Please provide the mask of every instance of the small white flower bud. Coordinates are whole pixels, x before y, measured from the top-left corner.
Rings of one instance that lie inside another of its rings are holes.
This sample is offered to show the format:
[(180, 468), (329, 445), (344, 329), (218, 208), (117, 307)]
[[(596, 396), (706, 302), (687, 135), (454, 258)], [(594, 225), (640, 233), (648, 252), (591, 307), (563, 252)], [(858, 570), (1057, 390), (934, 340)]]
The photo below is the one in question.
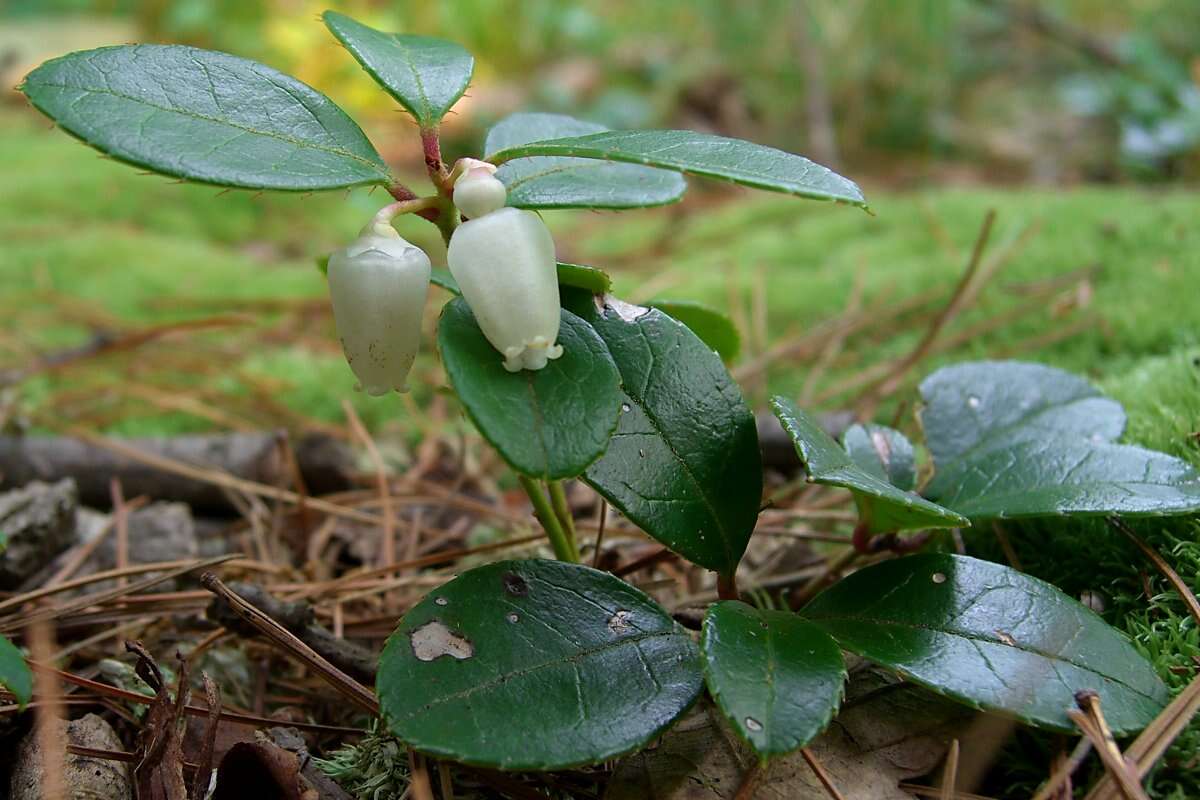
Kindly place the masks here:
[(328, 266), (328, 278), (336, 326), (347, 361), (361, 384), (355, 388), (375, 397), (391, 391), (407, 392), (406, 380), (419, 348), (421, 320), (430, 280), (431, 262), (425, 253), (402, 238), (387, 222), (374, 221), (351, 244), (331, 255)]
[(493, 175), (495, 168), (490, 169), (475, 167), (469, 169), (455, 181), (453, 200), (456, 206), (470, 219), (475, 219), (504, 207), (507, 199), (505, 186)]
[(538, 370), (562, 354), (562, 347), (556, 344), (560, 320), (560, 306), (554, 241), (543, 221), (533, 212), (505, 207), (469, 220), (454, 230), (447, 253), (448, 265), (486, 338), (504, 357), (504, 367), (513, 373), (522, 369)]

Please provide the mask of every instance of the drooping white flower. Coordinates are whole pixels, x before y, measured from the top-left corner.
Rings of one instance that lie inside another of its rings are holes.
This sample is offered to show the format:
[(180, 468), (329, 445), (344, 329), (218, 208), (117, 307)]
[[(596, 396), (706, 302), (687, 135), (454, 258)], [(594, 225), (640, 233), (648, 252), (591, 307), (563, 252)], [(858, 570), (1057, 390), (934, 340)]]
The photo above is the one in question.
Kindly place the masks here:
[(453, 196), (454, 204), (470, 219), (475, 219), (505, 206), (507, 198), (505, 186), (494, 177), (495, 167), (485, 162), (474, 162), (484, 166), (472, 166), (455, 182)]
[(421, 321), (431, 275), (431, 261), (423, 251), (401, 238), (388, 222), (376, 219), (350, 245), (330, 255), (327, 272), (336, 327), (347, 361), (361, 383), (356, 388), (380, 397), (391, 390), (407, 392), (407, 378), (419, 348)]
[(486, 338), (504, 358), (504, 367), (513, 373), (522, 369), (538, 370), (562, 355), (562, 347), (556, 343), (561, 316), (554, 240), (542, 219), (532, 212), (503, 206), (506, 198), (503, 184), (484, 168), (469, 169), (455, 182), (454, 201), (471, 219), (454, 229), (446, 256), (449, 267)]

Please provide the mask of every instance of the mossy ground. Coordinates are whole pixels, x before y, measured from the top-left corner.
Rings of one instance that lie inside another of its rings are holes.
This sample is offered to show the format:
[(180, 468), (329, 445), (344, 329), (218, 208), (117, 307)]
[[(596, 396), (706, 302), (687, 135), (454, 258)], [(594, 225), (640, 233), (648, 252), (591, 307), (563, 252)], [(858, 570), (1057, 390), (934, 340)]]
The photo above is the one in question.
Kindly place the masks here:
[[(616, 214), (548, 213), (565, 259), (612, 268), (618, 295), (697, 299), (735, 313), (747, 340), (742, 362), (843, 312), (858, 280), (861, 307), (877, 313), (920, 292), (948, 298), (987, 209), (998, 212), (990, 253), (1008, 252), (1007, 262), (945, 335), (980, 330), (921, 364), (921, 373), (948, 361), (1016, 354), (1087, 374), (1127, 406), (1128, 440), (1200, 463), (1200, 302), (1200, 196), (1158, 189), (956, 190), (892, 194), (867, 189), (876, 214), (742, 191), (731, 198), (700, 192), (682, 221), (672, 209)], [(440, 372), (428, 346), (418, 370), (414, 405), (393, 397), (374, 402), (352, 392), (353, 379), (337, 350), (315, 259), (352, 235), (384, 198), (363, 191), (306, 196), (264, 196), (170, 183), (107, 160), (23, 113), (0, 113), (0, 315), (0, 369), (23, 366), (40, 354), (80, 345), (96, 323), (127, 328), (227, 313), (246, 313), (246, 325), (225, 331), (177, 334), (127, 354), (105, 356), (25, 381), (17, 387), (19, 408), (46, 418), (105, 410), (88, 421), (124, 434), (168, 433), (211, 428), (211, 420), (128, 395), (132, 385), (182, 391), (259, 420), (287, 411), (291, 420), (342, 421), (347, 398), (372, 429), (419, 435), (421, 421), (411, 418), (432, 394)], [(1011, 537), (1025, 568), (1077, 594), (1088, 588), (1105, 594), (1108, 618), (1135, 637), (1173, 687), (1181, 688), (1200, 653), (1200, 634), (1182, 605), (1129, 545), (1100, 526), (1043, 526), (1015, 528)], [(833, 391), (865, 368), (897, 359), (916, 344), (941, 300), (926, 311), (862, 332), (808, 389), (824, 408), (851, 402), (855, 393)], [(1146, 523), (1138, 527), (1200, 593), (1200, 525)], [(1192, 726), (1154, 781), (1158, 797), (1200, 797), (1200, 728)], [(770, 392), (796, 393), (806, 385), (810, 364), (776, 360), (746, 388), (757, 403)], [(1045, 774), (1046, 754), (1037, 750), (1025, 761), (1012, 759), (1010, 775), (1034, 782)], [(433, 227), (409, 219), (402, 232), (435, 254), (440, 250)], [(316, 301), (307, 315), (261, 305), (278, 301)], [(1054, 291), (1030, 295), (1029, 286), (1068, 276)], [(1146, 599), (1141, 574), (1149, 575), (1156, 596)], [(1005, 314), (1009, 324), (988, 327)]]

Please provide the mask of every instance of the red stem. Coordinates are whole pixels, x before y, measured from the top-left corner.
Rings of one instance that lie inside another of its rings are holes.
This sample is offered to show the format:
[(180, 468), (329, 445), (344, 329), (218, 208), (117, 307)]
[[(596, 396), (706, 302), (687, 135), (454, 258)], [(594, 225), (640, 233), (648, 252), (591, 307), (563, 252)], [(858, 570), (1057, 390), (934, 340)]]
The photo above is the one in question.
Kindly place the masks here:
[(735, 575), (731, 573), (730, 575), (718, 574), (717, 586), (718, 596), (721, 600), (740, 600), (740, 594), (738, 590)]
[(436, 128), (421, 129), (421, 137), (425, 162), (429, 175), (442, 194), (447, 194), (446, 178), (447, 172), (441, 155), (439, 130)]

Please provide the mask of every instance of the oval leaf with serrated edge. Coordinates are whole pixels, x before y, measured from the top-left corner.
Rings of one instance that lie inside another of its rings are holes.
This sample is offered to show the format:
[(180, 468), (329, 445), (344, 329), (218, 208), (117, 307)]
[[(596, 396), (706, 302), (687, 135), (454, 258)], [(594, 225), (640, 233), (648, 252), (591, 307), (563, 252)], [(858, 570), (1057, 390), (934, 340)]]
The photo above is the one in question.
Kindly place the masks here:
[(840, 702), (847, 674), (839, 645), (819, 627), (790, 612), (757, 609), (735, 600), (713, 604), (705, 616), (701, 642), (705, 679), (710, 693), (739, 735), (764, 759), (788, 753), (807, 744), (827, 727)]
[(77, 52), (48, 61), (29, 74), (21, 88), (33, 105), (70, 133), (116, 159), (168, 175), (218, 185), (259, 189), (306, 191), (392, 182), (389, 170), (356, 123), (323, 94), (297, 80), (257, 62), (213, 51), (174, 45), (128, 45)]
[(610, 296), (594, 296), (576, 291), (563, 293), (564, 303), (593, 327), (606, 344), (621, 373), (625, 391), (619, 425), (605, 454), (584, 473), (585, 480), (645, 532), (694, 563), (725, 574), (732, 571), (740, 560), (757, 519), (762, 490), (762, 466), (754, 419), (738, 388), (715, 353), (685, 326), (658, 310), (631, 305)]
[(588, 324), (563, 309), (558, 341), (564, 354), (539, 371), (506, 372), (500, 355), (484, 337), (464, 299), (457, 297), (445, 306), (438, 324), (438, 344), (449, 379), (462, 404), (482, 434), (513, 468), (524, 474), (544, 479), (558, 479), (578, 476), (604, 452), (621, 408), (620, 376), (604, 342)]
[(1079, 376), (1040, 364), (1012, 361), (980, 361), (946, 367), (931, 374), (919, 385), (922, 401), (921, 420), (926, 443), (936, 464), (962, 459), (997, 444), (1031, 438), (1069, 436), (1080, 440), (1113, 441), (1121, 435), (1126, 419), (1120, 404), (1103, 396), (1099, 390)]
[(865, 470), (810, 417), (785, 398), (777, 396), (771, 399), (772, 408), (792, 440), (808, 474), (810, 482), (847, 488), (853, 493), (862, 521), (871, 533), (893, 532), (913, 529), (967, 526), (969, 522), (958, 514), (893, 485), (876, 473)]
[(498, 163), (534, 156), (579, 157), (645, 165), (734, 182), (755, 188), (792, 194), (811, 199), (836, 201), (866, 208), (866, 203), (858, 187), (851, 181), (801, 156), (742, 140), (683, 130), (650, 130), (646, 131), (614, 131), (572, 136), (509, 146), (489, 156), (489, 160)]
[(857, 571), (816, 597), (800, 614), (828, 631), (845, 648), (944, 695), (975, 707), (1012, 716), (1027, 723), (1069, 732), (1076, 730), (1066, 712), (1075, 706), (1074, 694), (1087, 689), (1098, 693), (1109, 725), (1119, 735), (1135, 732), (1152, 721), (1165, 704), (1169, 693), (1149, 663), (1135, 651), (1130, 642), (1089, 609), (1051, 585), (998, 564), (956, 555), (924, 554), (887, 561)]
[(651, 598), (610, 574), (579, 565), (545, 560), (519, 560), (494, 563), (471, 570), (433, 591), (406, 614), (381, 655), (377, 687), (383, 715), (393, 734), (424, 753), (473, 765), (510, 770), (555, 770), (603, 761), (642, 746), (678, 718), (695, 700), (703, 687), (700, 660), (692, 639)]
[(648, 303), (649, 307), (656, 308), (683, 323), (701, 339), (720, 355), (726, 363), (733, 361), (739, 353), (741, 341), (737, 329), (728, 317), (716, 310), (697, 302), (684, 300), (656, 300)]
[(472, 55), (457, 43), (430, 37), (379, 31), (338, 12), (326, 11), (323, 15), (324, 22), (330, 31), (349, 51), (369, 75), (401, 104), (423, 128), (435, 127), (466, 90), (473, 74), (474, 60)]
[[(638, 165), (614, 163), (585, 158), (549, 157), (530, 157), (511, 160), (501, 166), (496, 175), (508, 188), (508, 205), (524, 208), (596, 208), (619, 209), (662, 205), (677, 201), (686, 189), (686, 181), (676, 173)], [(608, 131), (606, 127), (559, 114), (539, 113), (516, 113), (504, 119), (488, 131), (484, 152), (493, 153), (537, 141)]]
[(922, 421), (936, 470), (925, 492), (928, 497), (975, 520), (1060, 515), (1092, 516), (1097, 515), (1152, 516), (1200, 512), (1200, 472), (1185, 462), (1158, 452), (1111, 442), (1122, 433), (1126, 417), (1121, 406), (1075, 375), (1041, 365), (1016, 362), (979, 362), (941, 369), (920, 384), (924, 405)]
[(871, 424), (856, 424), (848, 428), (843, 437), (843, 447), (856, 464), (868, 472), (905, 491), (913, 490), (916, 480), (915, 457), (913, 446), (903, 434), (896, 430), (886, 426)]
[(0, 636), (0, 685), (13, 694), (18, 704), (22, 707), (29, 702), (32, 696), (32, 674), (20, 650), (4, 636)]

